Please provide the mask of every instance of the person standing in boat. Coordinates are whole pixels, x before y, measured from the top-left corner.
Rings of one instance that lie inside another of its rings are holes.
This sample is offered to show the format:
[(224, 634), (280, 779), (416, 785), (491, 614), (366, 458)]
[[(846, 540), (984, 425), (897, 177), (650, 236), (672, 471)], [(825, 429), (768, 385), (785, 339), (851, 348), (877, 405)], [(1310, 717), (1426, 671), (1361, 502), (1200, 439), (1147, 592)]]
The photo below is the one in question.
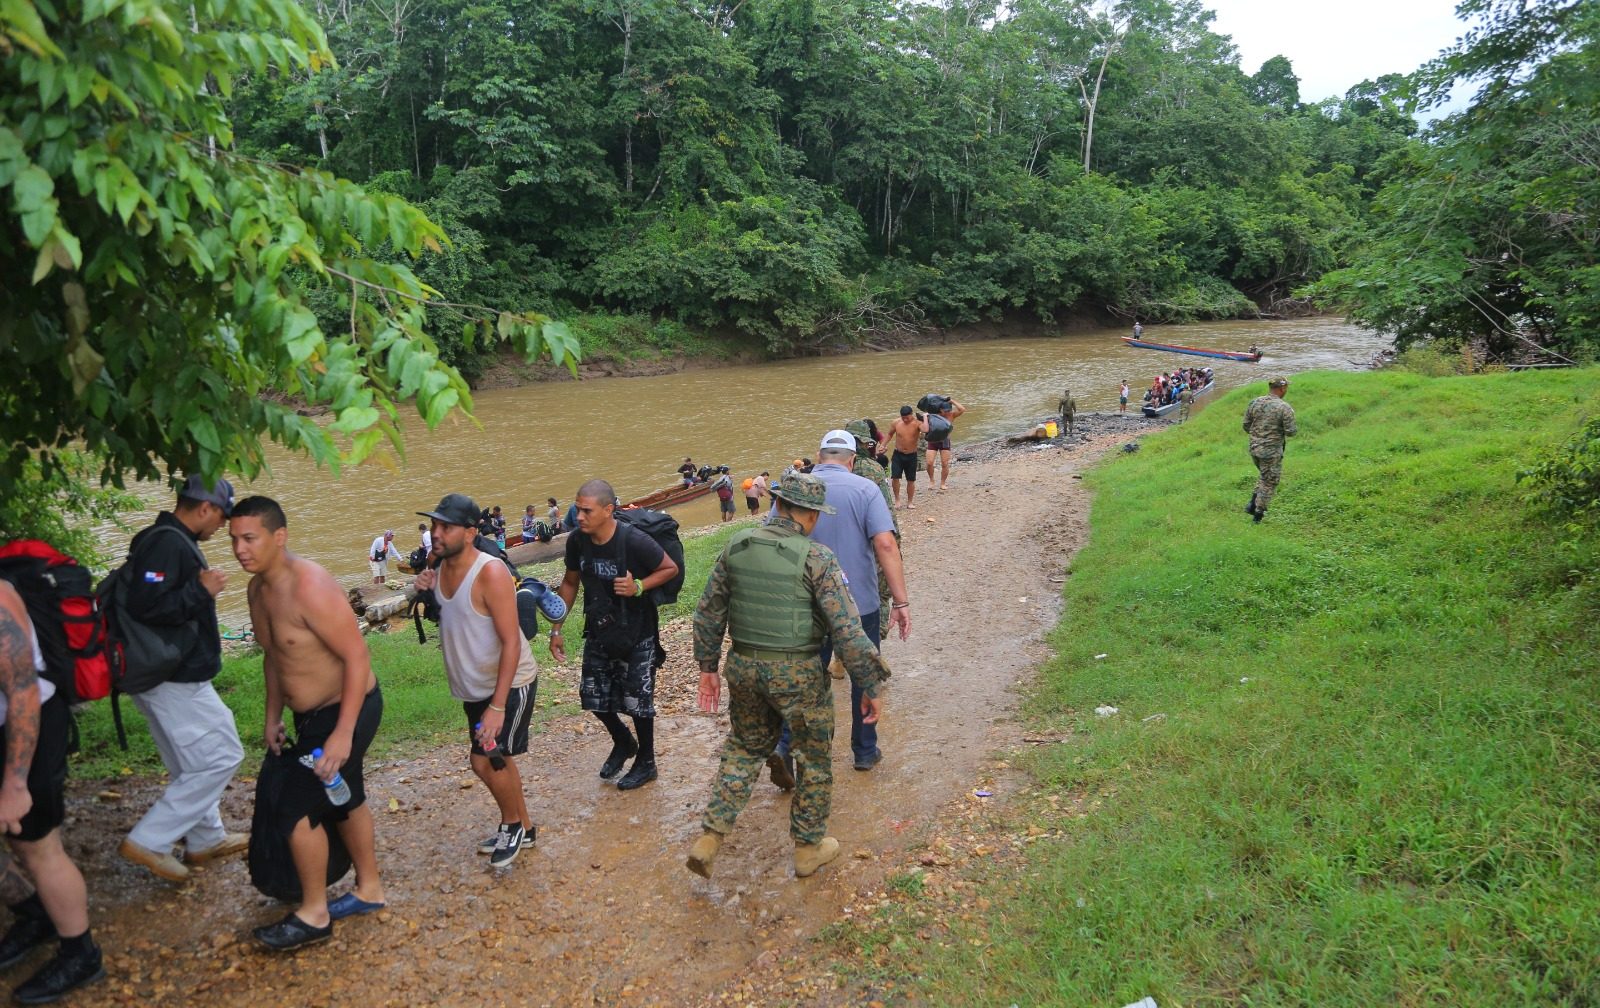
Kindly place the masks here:
[(1136, 321), (1133, 327), (1133, 334), (1135, 339), (1142, 339), (1143, 328), (1141, 324)]
[(1258, 524), (1264, 518), (1281, 477), (1282, 461), (1287, 438), (1298, 433), (1294, 409), (1284, 400), (1289, 382), (1287, 378), (1279, 376), (1269, 381), (1269, 394), (1258, 397), (1251, 402), (1244, 417), (1243, 428), (1249, 439), (1249, 451), (1259, 473), (1257, 485), (1245, 510)]

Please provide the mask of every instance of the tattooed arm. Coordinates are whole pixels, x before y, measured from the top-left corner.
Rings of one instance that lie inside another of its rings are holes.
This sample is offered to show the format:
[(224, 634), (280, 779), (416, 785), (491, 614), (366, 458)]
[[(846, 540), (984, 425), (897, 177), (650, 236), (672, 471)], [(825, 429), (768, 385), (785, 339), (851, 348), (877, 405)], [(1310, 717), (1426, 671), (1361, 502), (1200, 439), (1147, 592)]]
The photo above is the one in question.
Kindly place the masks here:
[(0, 783), (0, 828), (9, 834), (21, 832), (21, 820), (33, 804), (27, 786), (27, 778), (37, 742), (39, 727), (39, 695), (37, 673), (34, 666), (31, 630), (22, 601), (10, 584), (0, 581), (0, 691), (5, 694), (7, 702), (3, 783)]

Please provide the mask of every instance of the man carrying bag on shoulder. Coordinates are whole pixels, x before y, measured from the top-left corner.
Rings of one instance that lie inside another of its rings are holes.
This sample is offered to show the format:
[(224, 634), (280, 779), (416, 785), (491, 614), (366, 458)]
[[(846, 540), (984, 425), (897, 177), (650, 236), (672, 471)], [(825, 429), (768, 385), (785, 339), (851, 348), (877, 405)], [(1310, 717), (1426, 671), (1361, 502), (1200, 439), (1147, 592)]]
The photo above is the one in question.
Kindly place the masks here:
[[(231, 515), (235, 493), (225, 478), (209, 488), (199, 475), (188, 476), (172, 512), (162, 511), (154, 523), (134, 537), (120, 587), (120, 613), (173, 646), (171, 668), (127, 667), (122, 686), (145, 719), (171, 780), (163, 794), (121, 843), (119, 854), (167, 881), (182, 882), (190, 876), (188, 864), (200, 864), (245, 850), (249, 835), (226, 831), (219, 813), (220, 796), (242, 761), (243, 751), (233, 716), (211, 683), (221, 669), (221, 646), (215, 602), (227, 579), (223, 572), (209, 568), (198, 544), (213, 537)], [(183, 862), (172, 853), (179, 841), (184, 841)]]

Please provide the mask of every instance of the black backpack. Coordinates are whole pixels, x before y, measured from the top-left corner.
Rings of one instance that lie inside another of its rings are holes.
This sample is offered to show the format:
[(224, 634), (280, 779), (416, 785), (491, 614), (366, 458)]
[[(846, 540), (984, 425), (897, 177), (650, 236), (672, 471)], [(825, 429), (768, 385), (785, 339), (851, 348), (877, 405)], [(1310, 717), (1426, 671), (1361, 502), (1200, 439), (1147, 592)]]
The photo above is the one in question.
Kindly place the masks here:
[(679, 522), (666, 512), (645, 508), (615, 510), (616, 520), (647, 534), (677, 564), (678, 570), (671, 580), (650, 590), (649, 601), (658, 607), (676, 602), (685, 580), (685, 555), (679, 533)]

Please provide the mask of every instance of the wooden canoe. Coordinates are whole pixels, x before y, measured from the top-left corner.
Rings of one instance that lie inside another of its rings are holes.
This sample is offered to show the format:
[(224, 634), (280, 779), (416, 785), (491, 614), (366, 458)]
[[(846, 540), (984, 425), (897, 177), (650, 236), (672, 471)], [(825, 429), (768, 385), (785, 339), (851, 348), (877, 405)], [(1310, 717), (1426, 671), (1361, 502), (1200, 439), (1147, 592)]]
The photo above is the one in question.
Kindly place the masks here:
[(1259, 362), (1263, 356), (1260, 352), (1252, 353), (1206, 348), (1200, 348), (1152, 342), (1128, 336), (1120, 337), (1126, 345), (1131, 347), (1158, 350), (1214, 358), (1246, 362)]

